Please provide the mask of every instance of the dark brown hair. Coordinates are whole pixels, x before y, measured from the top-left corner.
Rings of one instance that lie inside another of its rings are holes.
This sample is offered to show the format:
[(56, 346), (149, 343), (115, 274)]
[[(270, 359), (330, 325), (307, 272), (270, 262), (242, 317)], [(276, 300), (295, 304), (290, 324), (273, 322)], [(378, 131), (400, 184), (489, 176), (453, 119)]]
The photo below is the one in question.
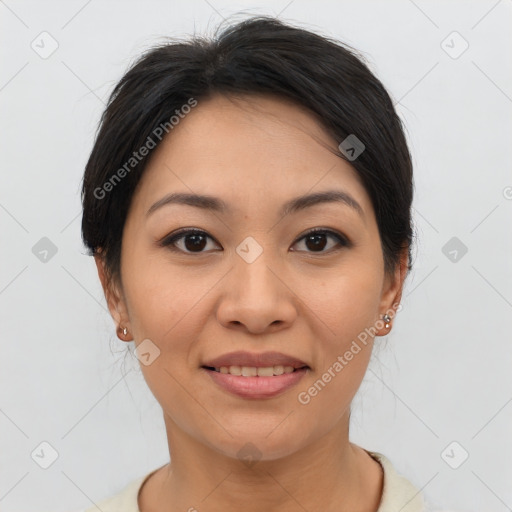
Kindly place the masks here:
[(348, 160), (359, 176), (372, 201), (380, 234), (386, 273), (393, 273), (404, 248), (408, 250), (408, 270), (412, 269), (411, 250), (413, 235), (411, 212), (413, 193), (412, 163), (401, 122), (395, 111), (392, 100), (381, 83), (352, 48), (335, 40), (291, 25), (269, 16), (257, 16), (231, 25), (211, 39), (196, 36), (186, 40), (176, 40), (154, 47), (142, 55), (115, 86), (101, 120), (94, 145), (85, 169), (82, 188), (82, 238), (91, 255), (101, 249), (109, 275), (120, 279), (120, 259), (123, 228), (135, 189), (149, 161), (151, 149), (143, 155), (138, 151), (144, 147), (155, 147), (163, 139), (156, 136), (165, 126), (171, 137), (172, 117), (179, 116), (185, 106), (217, 93), (227, 95), (274, 94), (307, 108), (323, 125), (336, 141), (343, 142), (350, 136), (364, 145), (364, 150), (354, 159), (354, 149), (340, 147), (339, 156)]

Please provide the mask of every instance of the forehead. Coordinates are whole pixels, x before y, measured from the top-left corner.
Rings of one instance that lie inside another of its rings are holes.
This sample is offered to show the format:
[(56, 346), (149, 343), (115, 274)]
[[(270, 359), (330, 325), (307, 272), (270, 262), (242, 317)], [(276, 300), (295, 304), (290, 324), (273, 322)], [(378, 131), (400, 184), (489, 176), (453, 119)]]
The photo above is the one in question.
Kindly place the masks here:
[(351, 165), (328, 149), (336, 151), (337, 143), (327, 132), (315, 116), (304, 108), (290, 101), (267, 95), (228, 97), (218, 95), (202, 101), (180, 120), (154, 151), (140, 184), (137, 202), (147, 207), (166, 193), (176, 191), (220, 196), (228, 202), (236, 199), (240, 205), (257, 208), (263, 205), (311, 192), (337, 187), (347, 191), (356, 198), (366, 212), (371, 205), (359, 177)]

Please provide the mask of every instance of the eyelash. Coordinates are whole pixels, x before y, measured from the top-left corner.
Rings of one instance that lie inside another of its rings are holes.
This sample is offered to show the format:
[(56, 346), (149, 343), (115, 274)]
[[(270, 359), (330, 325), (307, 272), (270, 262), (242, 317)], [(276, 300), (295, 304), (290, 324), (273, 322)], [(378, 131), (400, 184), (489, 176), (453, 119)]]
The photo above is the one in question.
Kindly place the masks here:
[[(172, 251), (187, 254), (194, 254), (198, 255), (207, 253), (207, 251), (193, 252), (181, 250), (173, 244), (189, 235), (204, 235), (213, 240), (219, 245), (212, 237), (202, 230), (185, 228), (162, 239), (159, 243), (160, 247), (165, 247)], [(328, 235), (336, 239), (340, 247), (333, 249), (335, 251), (345, 247), (351, 247), (351, 242), (346, 237), (334, 231), (323, 228), (314, 228), (303, 235), (295, 241), (293, 245), (309, 236), (317, 234), (323, 234)], [(334, 252), (332, 248), (327, 251), (305, 251), (311, 254), (328, 254)]]

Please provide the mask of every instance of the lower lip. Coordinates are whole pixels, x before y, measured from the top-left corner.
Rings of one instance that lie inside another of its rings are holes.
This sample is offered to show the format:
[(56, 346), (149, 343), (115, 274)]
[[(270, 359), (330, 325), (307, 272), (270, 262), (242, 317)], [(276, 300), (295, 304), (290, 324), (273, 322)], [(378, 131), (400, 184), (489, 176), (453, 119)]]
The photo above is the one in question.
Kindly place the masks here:
[(304, 376), (309, 368), (298, 369), (291, 373), (268, 377), (245, 377), (222, 373), (202, 368), (203, 370), (207, 372), (216, 384), (233, 394), (243, 398), (260, 399), (270, 398), (280, 394), (297, 384)]

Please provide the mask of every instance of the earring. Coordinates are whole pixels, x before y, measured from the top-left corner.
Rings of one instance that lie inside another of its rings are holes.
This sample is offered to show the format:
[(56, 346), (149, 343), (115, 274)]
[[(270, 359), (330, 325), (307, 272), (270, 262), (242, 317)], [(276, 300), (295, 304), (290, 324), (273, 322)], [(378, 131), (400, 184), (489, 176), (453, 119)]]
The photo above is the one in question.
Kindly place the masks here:
[(384, 314), (383, 316), (383, 320), (385, 323), (385, 327), (386, 329), (390, 327), (390, 323), (389, 323), (391, 320), (390, 316), (388, 314)]
[(128, 329), (125, 327), (118, 326), (117, 333), (118, 338), (122, 340), (122, 341), (126, 341), (125, 339), (121, 338), (121, 335), (125, 337), (126, 337), (128, 333)]

